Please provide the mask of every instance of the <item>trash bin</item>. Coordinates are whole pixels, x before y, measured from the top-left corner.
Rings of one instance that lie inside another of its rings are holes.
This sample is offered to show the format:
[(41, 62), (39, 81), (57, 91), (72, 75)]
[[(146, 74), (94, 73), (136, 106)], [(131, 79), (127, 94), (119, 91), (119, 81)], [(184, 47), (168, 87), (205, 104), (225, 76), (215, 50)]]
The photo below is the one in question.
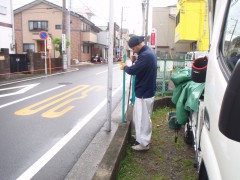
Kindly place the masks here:
[(207, 67), (208, 59), (207, 57), (200, 57), (202, 58), (198, 58), (193, 61), (192, 68), (191, 77), (193, 81), (197, 83), (201, 83), (205, 82), (206, 76)]

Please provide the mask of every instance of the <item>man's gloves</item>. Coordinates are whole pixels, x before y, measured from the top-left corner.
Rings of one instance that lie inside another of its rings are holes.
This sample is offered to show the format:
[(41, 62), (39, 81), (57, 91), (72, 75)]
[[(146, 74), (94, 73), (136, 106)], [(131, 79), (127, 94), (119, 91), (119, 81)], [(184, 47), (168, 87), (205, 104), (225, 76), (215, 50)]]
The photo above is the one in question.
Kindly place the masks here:
[(124, 70), (124, 68), (126, 65), (126, 63), (122, 62), (120, 62), (120, 70)]

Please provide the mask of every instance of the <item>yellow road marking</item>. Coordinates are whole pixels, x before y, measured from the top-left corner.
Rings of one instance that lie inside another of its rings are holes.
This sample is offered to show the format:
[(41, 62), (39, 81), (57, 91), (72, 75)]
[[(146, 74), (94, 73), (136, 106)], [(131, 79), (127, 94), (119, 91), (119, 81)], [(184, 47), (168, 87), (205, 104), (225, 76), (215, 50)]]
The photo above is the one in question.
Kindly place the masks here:
[[(80, 85), (75, 87), (61, 93), (51, 97), (39, 102), (22, 109), (15, 112), (16, 115), (31, 115), (36, 113), (49, 107), (50, 106), (55, 104), (63, 100), (68, 98), (73, 95), (78, 93), (83, 90), (85, 90), (86, 91), (83, 91), (81, 96), (77, 98), (72, 98), (67, 100), (59, 105), (58, 105), (44, 113), (41, 115), (44, 117), (52, 118), (61, 116), (62, 115), (72, 109), (75, 106), (69, 106), (62, 110), (63, 111), (55, 112), (55, 111), (60, 108), (69, 103), (75, 100), (82, 99), (86, 97), (88, 92), (94, 89), (97, 91), (101, 90), (103, 88), (100, 86), (95, 86), (90, 88), (86, 90), (85, 89), (89, 87), (89, 85)], [(45, 103), (50, 102), (47, 104)]]
[(85, 98), (88, 94), (87, 93), (95, 89), (95, 91), (98, 91), (102, 89), (103, 88), (99, 86), (96, 86), (92, 87), (82, 92), (81, 96), (79, 97), (69, 99), (58, 105), (51, 109), (47, 111), (42, 114), (43, 117), (51, 118), (55, 118), (61, 116), (72, 109), (73, 108), (75, 107), (73, 106), (69, 106), (64, 109), (60, 111), (55, 111), (57, 110), (68, 104), (73, 101)]

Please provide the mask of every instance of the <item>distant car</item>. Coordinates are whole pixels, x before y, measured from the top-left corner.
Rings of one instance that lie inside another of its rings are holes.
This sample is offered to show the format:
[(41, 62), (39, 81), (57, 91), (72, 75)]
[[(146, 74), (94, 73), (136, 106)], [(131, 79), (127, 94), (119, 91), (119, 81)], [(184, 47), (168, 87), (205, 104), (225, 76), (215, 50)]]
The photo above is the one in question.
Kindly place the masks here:
[(192, 66), (192, 61), (198, 58), (208, 56), (208, 52), (206, 51), (194, 51), (190, 52), (187, 52), (185, 56), (185, 60), (188, 60), (186, 61), (185, 62), (185, 67), (187, 67), (191, 68)]

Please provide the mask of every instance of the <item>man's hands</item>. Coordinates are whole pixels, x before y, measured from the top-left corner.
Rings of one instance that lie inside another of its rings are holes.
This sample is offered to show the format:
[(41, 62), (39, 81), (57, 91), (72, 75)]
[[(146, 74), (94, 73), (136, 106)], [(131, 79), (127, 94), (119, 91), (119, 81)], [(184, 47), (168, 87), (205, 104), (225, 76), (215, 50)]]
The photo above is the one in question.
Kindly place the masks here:
[[(121, 61), (120, 64), (120, 70), (124, 70), (124, 67), (128, 65), (126, 63)], [(137, 59), (137, 55), (132, 55), (130, 58), (133, 64)]]
[(124, 68), (126, 65), (127, 64), (121, 61), (120, 64), (120, 70), (124, 70)]
[(137, 56), (136, 55), (132, 55), (131, 58), (132, 63), (133, 63), (137, 60)]

